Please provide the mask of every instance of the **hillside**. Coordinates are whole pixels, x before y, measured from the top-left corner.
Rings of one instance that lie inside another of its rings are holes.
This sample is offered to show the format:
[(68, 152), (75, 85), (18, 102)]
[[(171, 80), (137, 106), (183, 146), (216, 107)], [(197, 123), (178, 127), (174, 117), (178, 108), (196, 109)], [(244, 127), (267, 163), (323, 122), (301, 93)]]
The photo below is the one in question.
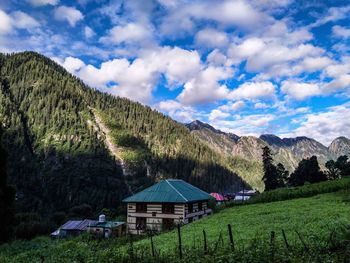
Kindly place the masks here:
[(3, 144), (9, 154), (9, 165), (8, 169), (10, 182), (16, 186), (17, 212), (38, 212), (45, 216), (57, 211), (68, 211), (77, 205), (88, 204), (96, 214), (103, 208), (109, 208), (115, 211), (124, 197), (151, 184), (158, 179), (168, 177), (181, 178), (208, 191), (216, 191), (241, 187), (242, 183), (229, 162), (195, 137), (184, 127), (166, 116), (147, 107), (123, 98), (119, 98), (99, 92), (90, 88), (53, 61), (33, 51), (0, 56), (0, 121), (5, 130)]
[[(184, 259), (180, 260), (178, 254), (178, 243), (177, 230), (165, 233), (153, 237), (154, 246), (159, 258), (152, 259), (150, 238), (146, 237), (134, 242), (131, 247), (130, 241), (121, 239), (100, 241), (90, 240), (86, 237), (56, 242), (41, 238), (31, 241), (16, 241), (11, 244), (0, 246), (0, 261), (13, 262), (36, 262), (41, 257), (56, 262), (86, 261), (91, 262), (204, 262), (211, 262), (221, 260), (225, 262), (233, 259), (238, 262), (336, 262), (342, 258), (346, 259), (350, 248), (349, 240), (342, 236), (343, 226), (350, 226), (350, 214), (349, 189), (336, 192), (321, 194), (312, 197), (267, 203), (236, 206), (224, 209), (213, 215), (184, 226), (181, 229)], [(228, 223), (232, 225), (233, 237), (235, 244), (235, 252), (230, 248), (227, 227)], [(271, 243), (270, 239), (271, 231), (275, 231), (275, 260), (271, 260)], [(207, 255), (203, 255), (203, 229), (206, 233), (208, 250)], [(331, 183), (335, 186), (339, 183), (335, 181), (317, 184), (322, 192), (323, 185)], [(290, 247), (286, 248), (285, 242), (282, 235), (282, 228), (285, 232), (287, 241)], [(307, 192), (309, 186), (303, 186), (299, 193)], [(349, 179), (347, 179), (347, 188), (349, 185)], [(289, 191), (287, 188), (280, 191)]]
[[(341, 155), (350, 155), (350, 140), (344, 137), (337, 138), (327, 147), (315, 140), (307, 137), (285, 138), (281, 138), (272, 134), (262, 134), (259, 138), (252, 136), (240, 136), (230, 133), (226, 133), (216, 129), (208, 124), (197, 121), (185, 125), (195, 136), (214, 150), (230, 158), (239, 158), (249, 164), (255, 162), (255, 165), (260, 165), (262, 151), (262, 147), (267, 146), (271, 148), (274, 155), (274, 159), (276, 163), (280, 162), (291, 172), (296, 168), (301, 159), (311, 157), (313, 154), (317, 156), (321, 166), (324, 167), (325, 162), (331, 159), (335, 159)], [(256, 186), (261, 181), (262, 175), (262, 168), (260, 172), (245, 176), (246, 180)]]

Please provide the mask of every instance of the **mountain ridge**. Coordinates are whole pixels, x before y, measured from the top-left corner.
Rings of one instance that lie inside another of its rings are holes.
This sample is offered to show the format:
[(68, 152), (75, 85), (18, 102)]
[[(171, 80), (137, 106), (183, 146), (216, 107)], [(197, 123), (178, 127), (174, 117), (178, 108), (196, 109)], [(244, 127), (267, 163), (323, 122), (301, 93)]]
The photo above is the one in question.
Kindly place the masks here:
[[(211, 138), (224, 137), (228, 137), (230, 133), (226, 133), (216, 129), (210, 125), (202, 122), (199, 122), (203, 125), (197, 125), (195, 130), (191, 130), (192, 124), (185, 124), (191, 131), (194, 134), (204, 142), (214, 149), (220, 152), (220, 147), (222, 148), (221, 152), (227, 155), (239, 156), (247, 160), (253, 160), (260, 161), (262, 152), (261, 148), (268, 145), (273, 151), (275, 162), (281, 162), (290, 172), (294, 170), (302, 158), (307, 158), (316, 155), (320, 161), (321, 167), (324, 167), (325, 162), (331, 159), (335, 159), (341, 155), (350, 155), (350, 140), (343, 136), (334, 139), (328, 147), (314, 139), (306, 136), (300, 136), (293, 138), (280, 138), (279, 136), (272, 134), (263, 134), (258, 137), (252, 136), (237, 136), (237, 140), (227, 140), (225, 145), (220, 146)], [(218, 132), (214, 134), (217, 130)]]

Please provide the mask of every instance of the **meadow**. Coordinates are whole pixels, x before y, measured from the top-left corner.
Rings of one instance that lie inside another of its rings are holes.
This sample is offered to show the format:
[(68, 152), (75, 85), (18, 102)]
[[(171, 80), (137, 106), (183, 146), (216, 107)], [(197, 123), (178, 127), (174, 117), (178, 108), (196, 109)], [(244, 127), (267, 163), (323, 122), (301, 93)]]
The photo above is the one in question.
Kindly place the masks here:
[[(69, 240), (51, 240), (45, 236), (29, 241), (16, 241), (0, 246), (0, 262), (146, 262), (210, 262), (214, 260), (218, 262), (299, 262), (324, 261), (333, 262), (344, 261), (350, 257), (350, 190), (348, 189), (317, 195), (311, 197), (265, 203), (251, 204), (236, 206), (221, 210), (213, 215), (181, 227), (182, 251), (182, 259), (179, 255), (178, 240), (178, 232), (175, 230), (152, 237), (154, 256), (152, 253), (150, 237), (144, 237), (138, 240), (131, 238), (125, 238), (109, 240), (93, 240), (88, 235)], [(232, 226), (234, 245), (234, 251), (231, 244), (228, 233), (228, 223)], [(203, 229), (205, 230), (207, 246), (206, 251), (204, 247)], [(286, 239), (283, 238), (282, 231), (283, 229)]]

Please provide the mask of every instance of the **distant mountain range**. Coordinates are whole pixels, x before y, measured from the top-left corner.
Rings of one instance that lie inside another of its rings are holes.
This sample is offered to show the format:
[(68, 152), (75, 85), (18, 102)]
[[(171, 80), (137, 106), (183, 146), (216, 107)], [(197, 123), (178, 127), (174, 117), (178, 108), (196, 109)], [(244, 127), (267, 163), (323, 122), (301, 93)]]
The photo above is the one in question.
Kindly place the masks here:
[(261, 161), (262, 147), (267, 145), (273, 150), (275, 162), (281, 162), (289, 171), (293, 171), (296, 167), (301, 159), (310, 157), (314, 155), (317, 156), (321, 166), (324, 166), (325, 162), (331, 159), (335, 159), (341, 155), (350, 155), (350, 140), (345, 137), (339, 137), (333, 140), (331, 144), (327, 147), (314, 139), (303, 136), (294, 138), (281, 138), (272, 134), (264, 134), (259, 137), (249, 136), (241, 136), (231, 133), (226, 133), (218, 130), (206, 123), (197, 120), (185, 125), (189, 130), (202, 141), (206, 143), (210, 147), (216, 151), (227, 156), (238, 156), (247, 160)]

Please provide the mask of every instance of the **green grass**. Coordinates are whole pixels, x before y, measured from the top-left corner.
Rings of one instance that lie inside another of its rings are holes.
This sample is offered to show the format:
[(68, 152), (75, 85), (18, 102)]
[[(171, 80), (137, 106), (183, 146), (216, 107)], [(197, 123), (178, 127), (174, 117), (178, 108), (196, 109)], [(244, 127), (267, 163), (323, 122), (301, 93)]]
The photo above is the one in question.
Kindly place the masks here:
[[(224, 244), (222, 248), (216, 250), (219, 254), (206, 256), (208, 262), (215, 259), (218, 263), (220, 258), (227, 258), (230, 252), (225, 252), (225, 246), (228, 245), (227, 224), (232, 224), (234, 238), (238, 252), (233, 258), (242, 261), (251, 262), (253, 258), (258, 262), (264, 262), (263, 258), (267, 256), (268, 247), (266, 242), (258, 243), (263, 240), (268, 241), (272, 230), (276, 232), (276, 246), (283, 246), (281, 230), (284, 229), (290, 244), (297, 247), (298, 254), (302, 245), (295, 231), (301, 233), (305, 242), (312, 248), (317, 249), (326, 245), (332, 231), (350, 224), (350, 214), (349, 189), (337, 192), (324, 194), (311, 197), (269, 203), (244, 205), (225, 209), (211, 216), (181, 227), (185, 258), (183, 261), (202, 262), (202, 230), (206, 230), (209, 246), (213, 252), (221, 232)], [(137, 260), (130, 258), (131, 252), (131, 247), (125, 244), (126, 240), (107, 240), (100, 241), (88, 240), (85, 236), (71, 240), (52, 241), (47, 238), (38, 238), (31, 241), (16, 241), (12, 243), (0, 246), (0, 262), (40, 262), (41, 257), (45, 258), (46, 262), (132, 262)], [(157, 261), (178, 262), (177, 249), (177, 235), (176, 230), (153, 237), (156, 250), (160, 255)], [(150, 240), (146, 238), (133, 243), (133, 253), (139, 253), (138, 260), (146, 261), (151, 260), (150, 253)], [(319, 251), (294, 258), (284, 249), (282, 254), (275, 255), (283, 259), (290, 256), (290, 262), (301, 262), (311, 260), (314, 255), (321, 255)], [(332, 253), (322, 254), (322, 259), (332, 261)], [(247, 247), (251, 247), (252, 242), (256, 245), (247, 252)], [(250, 254), (250, 258), (246, 258)]]
[(295, 187), (281, 188), (275, 190), (264, 192), (250, 199), (248, 203), (262, 203), (278, 201), (288, 200), (296, 198), (307, 197), (313, 196), (319, 194), (333, 192), (345, 189), (350, 189), (350, 176), (348, 176), (338, 180), (328, 181), (318, 183), (310, 184), (306, 184), (302, 186)]

